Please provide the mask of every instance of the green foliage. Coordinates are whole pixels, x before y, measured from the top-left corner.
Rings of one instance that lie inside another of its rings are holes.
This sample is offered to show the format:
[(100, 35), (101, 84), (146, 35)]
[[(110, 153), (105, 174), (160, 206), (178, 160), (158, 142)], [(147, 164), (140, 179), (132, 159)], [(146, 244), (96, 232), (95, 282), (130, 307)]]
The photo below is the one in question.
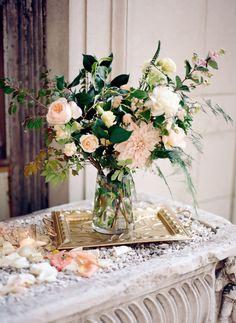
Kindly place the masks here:
[(131, 100), (132, 98), (143, 99), (147, 99), (148, 97), (148, 93), (145, 91), (139, 89), (131, 91), (130, 96)]
[(99, 65), (102, 66), (106, 66), (104, 67), (109, 68), (111, 66), (113, 59), (113, 53), (112, 53), (107, 57), (103, 58), (99, 60)]
[(231, 117), (217, 104), (213, 104), (211, 100), (209, 98), (208, 100), (204, 100), (204, 101), (206, 105), (210, 110), (216, 117), (220, 116), (224, 118), (224, 119), (227, 123), (230, 122), (232, 123), (233, 121)]
[(218, 65), (216, 61), (214, 60), (209, 60), (208, 63), (208, 65), (214, 69), (218, 70), (216, 69), (218, 69)]
[(93, 133), (99, 138), (103, 138), (108, 139), (109, 137), (108, 130), (107, 130), (105, 125), (101, 119), (97, 119), (92, 127)]
[(164, 114), (159, 116), (158, 116), (154, 118), (153, 125), (155, 128), (160, 128), (164, 122), (165, 121), (165, 117)]
[(188, 78), (192, 68), (191, 65), (188, 60), (185, 60), (185, 68), (186, 74), (185, 72), (185, 77)]
[(8, 109), (8, 113), (11, 115), (16, 113), (17, 109), (17, 107), (15, 103), (13, 102), (11, 102)]
[(141, 117), (147, 122), (151, 119), (151, 111), (152, 110), (148, 109), (146, 110), (145, 110), (141, 112), (140, 113)]
[(115, 87), (119, 87), (128, 83), (129, 79), (129, 75), (126, 74), (122, 74), (116, 77), (111, 81), (110, 86)]
[(109, 129), (109, 140), (113, 143), (120, 143), (125, 141), (128, 140), (132, 133), (132, 131), (129, 131), (123, 128), (116, 125), (115, 125), (110, 128)]
[(43, 118), (38, 118), (31, 117), (27, 118), (24, 122), (24, 127), (30, 129), (37, 129), (42, 128), (45, 122)]
[(85, 76), (85, 71), (83, 68), (80, 72), (75, 78), (67, 87), (67, 88), (71, 88), (76, 86), (80, 84), (81, 79)]
[(85, 70), (89, 72), (92, 72), (92, 68), (93, 64), (97, 62), (97, 60), (95, 56), (89, 55), (85, 55), (84, 53), (83, 58), (83, 65)]
[(63, 89), (65, 86), (64, 75), (59, 75), (61, 76), (56, 76), (56, 85), (59, 90), (63, 90)]

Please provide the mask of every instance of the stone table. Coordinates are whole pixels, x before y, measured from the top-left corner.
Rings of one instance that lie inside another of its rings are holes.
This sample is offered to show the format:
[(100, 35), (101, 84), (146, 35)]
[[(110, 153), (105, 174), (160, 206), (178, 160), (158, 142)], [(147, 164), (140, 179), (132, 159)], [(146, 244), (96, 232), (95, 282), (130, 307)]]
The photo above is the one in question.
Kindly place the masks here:
[[(212, 214), (199, 210), (199, 219), (192, 222), (192, 229), (195, 233), (192, 241), (144, 245), (129, 247), (124, 254), (119, 248), (101, 248), (99, 257), (106, 266), (98, 271), (93, 277), (88, 279), (60, 273), (57, 282), (40, 285), (30, 288), (24, 295), (0, 298), (0, 323), (44, 323), (48, 322), (67, 323), (77, 322), (98, 323), (136, 323), (179, 323), (236, 322), (236, 308), (235, 304), (236, 294), (235, 280), (236, 270), (235, 258), (236, 254), (236, 227), (224, 219)], [(45, 214), (49, 214), (52, 208), (34, 214), (29, 217), (19, 219), (14, 221), (29, 221), (37, 223)], [(53, 209), (71, 209), (88, 206), (90, 202), (83, 202), (64, 205)], [(8, 270), (0, 270), (0, 280), (12, 273)], [(207, 223), (216, 228), (215, 234), (200, 221)], [(173, 208), (178, 207), (178, 203), (171, 202)]]

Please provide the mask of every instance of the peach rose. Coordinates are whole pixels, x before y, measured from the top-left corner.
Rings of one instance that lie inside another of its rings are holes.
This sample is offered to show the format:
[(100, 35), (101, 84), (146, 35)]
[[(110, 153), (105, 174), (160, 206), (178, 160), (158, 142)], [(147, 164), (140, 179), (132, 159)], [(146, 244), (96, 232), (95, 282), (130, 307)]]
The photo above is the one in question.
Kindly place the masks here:
[(46, 118), (48, 123), (52, 125), (62, 125), (67, 123), (71, 120), (72, 116), (72, 112), (71, 107), (65, 98), (61, 98), (50, 104), (48, 112), (46, 116)]
[(85, 134), (87, 135), (82, 135), (80, 139), (80, 145), (85, 152), (91, 153), (95, 151), (98, 147), (99, 145), (98, 138), (95, 136), (91, 134)]

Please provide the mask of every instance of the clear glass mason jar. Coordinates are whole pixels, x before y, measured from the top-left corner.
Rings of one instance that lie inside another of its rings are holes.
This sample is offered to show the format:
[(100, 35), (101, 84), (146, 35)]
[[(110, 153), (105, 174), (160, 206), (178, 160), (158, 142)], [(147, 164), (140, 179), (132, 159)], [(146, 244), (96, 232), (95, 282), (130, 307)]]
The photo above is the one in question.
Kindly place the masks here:
[(112, 181), (110, 176), (100, 175), (98, 173), (97, 177), (95, 193), (93, 215), (93, 219), (92, 226), (94, 230), (100, 233), (109, 234), (120, 234), (129, 230), (132, 230), (134, 226), (134, 222), (132, 204), (132, 193), (134, 189), (134, 182), (131, 174), (124, 175), (120, 181), (116, 180)]

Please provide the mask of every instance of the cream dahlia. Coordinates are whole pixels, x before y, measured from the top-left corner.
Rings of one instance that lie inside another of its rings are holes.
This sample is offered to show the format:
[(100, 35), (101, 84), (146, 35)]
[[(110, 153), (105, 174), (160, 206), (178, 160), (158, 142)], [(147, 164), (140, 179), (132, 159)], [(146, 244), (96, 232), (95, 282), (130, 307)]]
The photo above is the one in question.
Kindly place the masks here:
[(156, 144), (160, 143), (160, 138), (158, 130), (153, 127), (152, 124), (146, 124), (145, 122), (141, 122), (140, 127), (132, 122), (130, 126), (129, 125), (129, 130), (133, 131), (129, 139), (126, 141), (115, 145), (115, 150), (119, 153), (118, 160), (124, 160), (131, 159), (133, 163), (128, 166), (134, 168), (140, 168), (145, 166), (151, 154), (151, 151), (154, 150)]

